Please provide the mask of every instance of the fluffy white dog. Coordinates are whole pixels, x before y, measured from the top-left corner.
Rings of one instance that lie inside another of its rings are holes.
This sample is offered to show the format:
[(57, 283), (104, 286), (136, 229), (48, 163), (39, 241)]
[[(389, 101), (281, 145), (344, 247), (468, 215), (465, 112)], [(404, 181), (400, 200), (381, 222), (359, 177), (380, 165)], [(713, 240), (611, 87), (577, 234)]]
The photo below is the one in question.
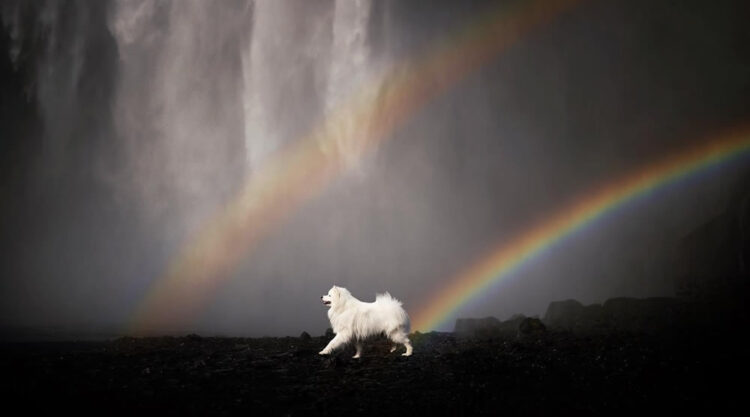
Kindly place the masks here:
[(369, 338), (383, 334), (394, 343), (391, 352), (397, 350), (397, 344), (403, 344), (407, 350), (402, 356), (411, 356), (413, 348), (407, 336), (409, 331), (409, 318), (400, 301), (392, 297), (389, 293), (377, 294), (376, 301), (371, 303), (363, 302), (354, 297), (347, 289), (334, 285), (326, 295), (321, 296), (322, 303), (329, 306), (328, 316), (333, 330), (336, 335), (319, 354), (326, 355), (354, 340), (356, 351), (354, 358), (360, 358), (362, 351), (362, 342)]

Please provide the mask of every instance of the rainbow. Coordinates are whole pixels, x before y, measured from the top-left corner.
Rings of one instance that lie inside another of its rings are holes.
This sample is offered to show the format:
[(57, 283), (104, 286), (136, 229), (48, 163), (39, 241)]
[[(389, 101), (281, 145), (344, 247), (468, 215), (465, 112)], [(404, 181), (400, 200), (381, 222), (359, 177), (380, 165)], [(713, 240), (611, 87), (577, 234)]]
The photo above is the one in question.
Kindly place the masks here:
[(515, 271), (540, 256), (553, 246), (626, 204), (680, 180), (706, 171), (710, 168), (724, 164), (750, 152), (750, 127), (744, 126), (733, 129), (685, 151), (648, 166), (609, 184), (601, 189), (590, 194), (562, 210), (548, 220), (537, 225), (509, 242), (497, 245), (447, 282), (438, 292), (429, 297), (427, 302), (412, 317), (413, 329), (423, 331), (440, 328), (464, 306), (481, 295), (486, 290), (512, 276)]
[[(240, 261), (265, 237), (306, 201), (312, 198), (350, 166), (350, 162), (391, 137), (393, 132), (405, 123), (427, 103), (481, 67), (518, 41), (527, 32), (550, 21), (583, 0), (549, 0), (529, 2), (516, 2), (485, 14), (469, 28), (435, 47), (420, 58), (395, 66), (366, 85), (309, 135), (277, 153), (266, 163), (248, 177), (240, 191), (185, 244), (169, 264), (164, 274), (154, 281), (128, 321), (127, 333), (141, 333), (179, 327), (189, 320), (210, 297)], [(337, 145), (342, 137), (357, 136), (356, 144), (347, 155), (342, 155)]]

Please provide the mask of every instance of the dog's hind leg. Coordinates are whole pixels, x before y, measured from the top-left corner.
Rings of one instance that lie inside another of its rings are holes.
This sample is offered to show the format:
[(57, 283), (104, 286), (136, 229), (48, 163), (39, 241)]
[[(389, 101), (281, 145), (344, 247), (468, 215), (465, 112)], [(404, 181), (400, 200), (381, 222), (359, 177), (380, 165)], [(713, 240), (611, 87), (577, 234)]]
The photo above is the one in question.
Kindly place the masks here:
[(358, 341), (355, 344), (356, 352), (353, 358), (360, 358), (363, 349), (363, 345), (362, 342)]
[(391, 347), (390, 352), (391, 353), (393, 353), (398, 347), (399, 346), (395, 344)]
[(402, 329), (398, 329), (390, 334), (389, 337), (393, 342), (398, 344), (402, 344), (406, 347), (406, 352), (401, 355), (404, 356), (411, 356), (412, 354), (413, 348), (406, 334)]
[(405, 337), (404, 343), (403, 343), (406, 349), (406, 352), (401, 355), (403, 356), (411, 356), (413, 351), (413, 348), (411, 344), (409, 339)]

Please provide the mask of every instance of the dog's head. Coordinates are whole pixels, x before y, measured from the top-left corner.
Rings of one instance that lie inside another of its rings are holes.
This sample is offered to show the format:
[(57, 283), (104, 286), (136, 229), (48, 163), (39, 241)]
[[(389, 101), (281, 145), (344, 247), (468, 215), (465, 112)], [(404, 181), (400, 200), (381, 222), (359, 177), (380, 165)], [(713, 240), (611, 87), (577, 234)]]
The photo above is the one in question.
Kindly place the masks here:
[(334, 285), (329, 291), (326, 295), (321, 296), (321, 300), (324, 305), (330, 307), (340, 302), (342, 298), (347, 296), (348, 292), (345, 288), (339, 287)]

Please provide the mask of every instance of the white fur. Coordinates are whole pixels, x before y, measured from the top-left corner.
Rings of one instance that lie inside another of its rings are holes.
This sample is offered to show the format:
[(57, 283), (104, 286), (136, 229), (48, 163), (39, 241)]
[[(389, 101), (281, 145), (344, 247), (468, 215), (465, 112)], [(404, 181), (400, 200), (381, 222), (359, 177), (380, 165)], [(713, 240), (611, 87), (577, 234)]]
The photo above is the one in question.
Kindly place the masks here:
[(322, 302), (330, 307), (328, 315), (333, 330), (336, 335), (319, 354), (326, 355), (331, 353), (338, 348), (354, 340), (356, 351), (354, 358), (360, 358), (362, 350), (362, 342), (369, 338), (382, 334), (389, 338), (394, 344), (391, 353), (395, 350), (398, 344), (405, 345), (406, 351), (402, 356), (411, 356), (413, 348), (408, 338), (410, 324), (408, 315), (402, 307), (401, 302), (394, 298), (388, 293), (376, 295), (376, 302), (369, 303), (358, 300), (345, 288), (333, 286), (327, 294), (321, 297)]

